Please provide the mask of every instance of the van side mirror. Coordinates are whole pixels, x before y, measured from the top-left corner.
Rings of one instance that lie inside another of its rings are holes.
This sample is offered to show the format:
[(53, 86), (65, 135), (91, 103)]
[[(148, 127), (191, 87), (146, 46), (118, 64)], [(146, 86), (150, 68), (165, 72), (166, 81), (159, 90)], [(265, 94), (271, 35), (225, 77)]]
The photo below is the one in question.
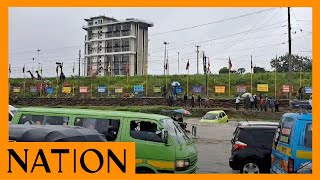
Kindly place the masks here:
[(162, 140), (167, 146), (168, 142), (168, 131), (164, 129), (162, 131)]

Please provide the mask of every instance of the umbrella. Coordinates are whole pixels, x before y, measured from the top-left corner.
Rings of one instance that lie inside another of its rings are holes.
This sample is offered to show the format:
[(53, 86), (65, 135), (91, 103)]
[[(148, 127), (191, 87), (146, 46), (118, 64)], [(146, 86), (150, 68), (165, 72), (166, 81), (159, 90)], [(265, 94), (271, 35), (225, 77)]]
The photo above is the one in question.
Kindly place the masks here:
[(190, 115), (192, 114), (188, 111), (184, 109), (177, 109), (179, 110), (174, 110), (174, 112), (180, 113), (184, 115)]
[(173, 81), (171, 84), (171, 86), (180, 86), (180, 83), (176, 81)]
[(244, 98), (246, 98), (248, 95), (251, 99), (252, 96), (251, 93), (247, 93), (249, 92), (245, 93), (241, 96)]

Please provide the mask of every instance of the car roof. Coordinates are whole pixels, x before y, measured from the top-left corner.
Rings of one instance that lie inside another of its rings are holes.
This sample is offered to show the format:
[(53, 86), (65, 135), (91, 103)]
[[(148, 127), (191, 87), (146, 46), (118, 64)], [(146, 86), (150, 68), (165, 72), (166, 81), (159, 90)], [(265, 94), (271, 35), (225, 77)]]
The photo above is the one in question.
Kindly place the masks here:
[(270, 126), (266, 125), (252, 126), (244, 125), (246, 126), (238, 126), (238, 128), (243, 129), (275, 129), (278, 127), (276, 126)]
[(120, 117), (139, 118), (144, 118), (156, 120), (160, 120), (169, 118), (169, 117), (161, 115), (155, 114), (151, 114), (135, 112), (125, 111), (118, 111), (102, 110), (86, 109), (66, 108), (41, 108), (33, 107), (30, 107), (26, 108), (19, 108), (18, 111), (22, 113), (27, 112), (46, 113), (68, 114), (73, 115), (88, 115), (88, 114), (97, 116), (101, 115), (102, 116), (115, 116)]
[(206, 112), (212, 114), (217, 114), (225, 111), (221, 110), (214, 110), (216, 111), (212, 111)]
[(281, 117), (289, 117), (297, 120), (312, 121), (312, 114), (310, 113), (286, 113)]
[(9, 127), (9, 139), (12, 140), (30, 142), (51, 142), (63, 139), (73, 138), (82, 141), (86, 142), (90, 139), (94, 139), (97, 141), (105, 141), (105, 139), (101, 139), (101, 135), (103, 137), (98, 131), (85, 128), (81, 127), (73, 126), (51, 125), (52, 126), (40, 125), (32, 125), (14, 124), (10, 124)]
[(243, 121), (236, 123), (240, 126), (278, 126), (279, 122), (275, 122), (261, 121)]

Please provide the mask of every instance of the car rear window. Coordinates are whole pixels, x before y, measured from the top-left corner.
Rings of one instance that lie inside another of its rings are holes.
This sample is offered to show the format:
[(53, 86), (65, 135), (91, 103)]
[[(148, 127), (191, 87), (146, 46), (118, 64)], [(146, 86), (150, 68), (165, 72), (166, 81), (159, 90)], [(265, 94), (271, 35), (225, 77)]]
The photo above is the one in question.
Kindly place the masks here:
[(304, 147), (308, 148), (312, 148), (312, 124), (307, 124), (306, 127), (304, 139)]
[(238, 130), (234, 133), (236, 133), (235, 135), (234, 142), (239, 141), (245, 143), (249, 143), (250, 140), (248, 139), (251, 137), (249, 137), (246, 129), (238, 128)]
[(274, 129), (254, 129), (250, 131), (250, 134), (252, 138), (253, 143), (258, 146), (263, 146), (267, 148), (271, 148), (272, 147), (272, 143), (273, 139), (276, 129), (276, 128)]

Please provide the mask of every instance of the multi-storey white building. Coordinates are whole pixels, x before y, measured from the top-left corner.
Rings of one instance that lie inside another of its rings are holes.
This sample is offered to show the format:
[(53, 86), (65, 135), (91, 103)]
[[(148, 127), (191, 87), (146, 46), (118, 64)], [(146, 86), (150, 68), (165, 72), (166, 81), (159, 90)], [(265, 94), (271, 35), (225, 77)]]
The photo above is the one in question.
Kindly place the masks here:
[(99, 76), (108, 76), (108, 67), (110, 66), (111, 75), (126, 75), (128, 70), (129, 76), (140, 75), (145, 75), (146, 67), (148, 60), (148, 28), (153, 26), (153, 24), (140, 20), (132, 18), (121, 21), (116, 19), (104, 16), (99, 16), (84, 20), (87, 21), (87, 25), (83, 26), (83, 29), (87, 31), (87, 35), (85, 37), (85, 74), (88, 76), (95, 73)]

